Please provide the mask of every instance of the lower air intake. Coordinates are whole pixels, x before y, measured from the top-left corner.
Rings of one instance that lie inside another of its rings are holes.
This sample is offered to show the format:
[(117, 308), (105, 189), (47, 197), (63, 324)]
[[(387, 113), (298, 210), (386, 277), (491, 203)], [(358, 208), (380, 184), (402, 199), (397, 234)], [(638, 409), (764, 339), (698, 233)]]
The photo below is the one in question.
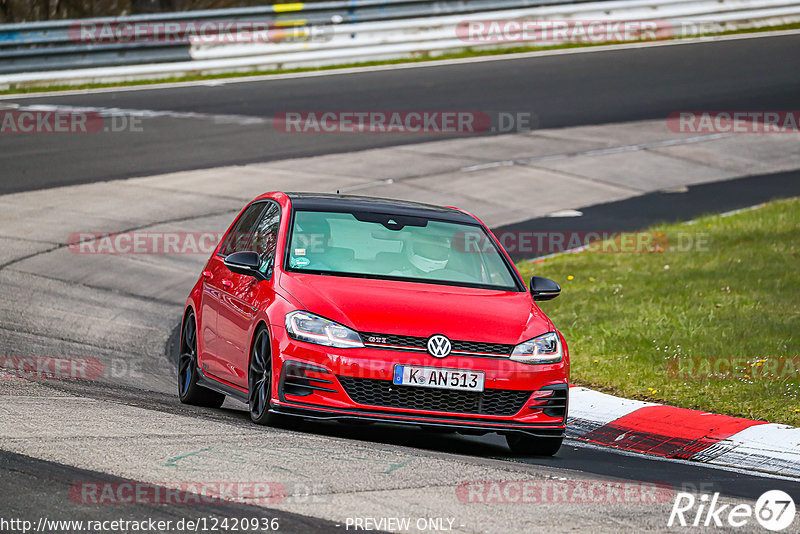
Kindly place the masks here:
[(502, 416), (512, 416), (519, 412), (531, 395), (531, 391), (488, 389), (483, 392), (474, 392), (394, 385), (392, 381), (338, 376), (339, 380), (346, 392), (354, 402), (366, 405), (430, 411)]

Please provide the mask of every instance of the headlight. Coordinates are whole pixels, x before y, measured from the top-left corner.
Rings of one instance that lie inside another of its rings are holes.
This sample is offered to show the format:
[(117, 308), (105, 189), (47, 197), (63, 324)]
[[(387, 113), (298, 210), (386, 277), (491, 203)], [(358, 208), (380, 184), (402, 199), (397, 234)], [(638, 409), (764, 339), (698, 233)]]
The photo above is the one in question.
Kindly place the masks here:
[(554, 332), (550, 332), (530, 340), (517, 345), (510, 356), (511, 360), (523, 363), (535, 364), (554, 363), (560, 362), (562, 358), (562, 348), (559, 336)]
[(337, 348), (356, 348), (364, 346), (359, 334), (355, 331), (340, 324), (310, 313), (302, 311), (293, 311), (286, 315), (285, 322), (288, 335), (294, 339)]

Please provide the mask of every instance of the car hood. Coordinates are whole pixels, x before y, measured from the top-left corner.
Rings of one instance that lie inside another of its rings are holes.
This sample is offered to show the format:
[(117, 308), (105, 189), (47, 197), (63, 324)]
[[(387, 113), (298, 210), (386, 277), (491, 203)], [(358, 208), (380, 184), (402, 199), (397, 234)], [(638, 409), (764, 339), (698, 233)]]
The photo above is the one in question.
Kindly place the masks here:
[(304, 309), (363, 332), (392, 334), (427, 337), (438, 332), (457, 340), (516, 344), (553, 329), (552, 323), (533, 303), (529, 293), (492, 290), (444, 285), (294, 273), (282, 273), (279, 284)]

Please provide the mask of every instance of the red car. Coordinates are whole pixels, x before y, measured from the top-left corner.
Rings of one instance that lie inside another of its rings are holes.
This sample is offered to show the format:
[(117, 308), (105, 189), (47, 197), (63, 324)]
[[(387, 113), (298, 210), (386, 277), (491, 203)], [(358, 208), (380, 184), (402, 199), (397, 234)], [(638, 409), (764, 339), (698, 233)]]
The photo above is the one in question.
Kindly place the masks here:
[(534, 276), (528, 291), (516, 268), (493, 234), (474, 216), (461, 210), (402, 201), (339, 195), (273, 192), (260, 196), (242, 210), (211, 257), (187, 299), (182, 326), (178, 381), (181, 402), (219, 408), (227, 395), (248, 404), (252, 421), (266, 425), (285, 415), (327, 420), (399, 423), (471, 434), (502, 433), (515, 454), (555, 455), (564, 437), (568, 395), (569, 359), (565, 339), (534, 301), (556, 298), (561, 288), (551, 280)]

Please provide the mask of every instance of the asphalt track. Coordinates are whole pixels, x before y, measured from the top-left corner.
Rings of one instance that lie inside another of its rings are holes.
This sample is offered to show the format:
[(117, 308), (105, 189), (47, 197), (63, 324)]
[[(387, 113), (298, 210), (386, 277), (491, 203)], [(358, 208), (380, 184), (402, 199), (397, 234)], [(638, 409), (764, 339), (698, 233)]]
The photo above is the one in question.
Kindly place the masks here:
[[(339, 152), (441, 139), (444, 134), (289, 134), (277, 132), (270, 121), (278, 112), (312, 110), (364, 111), (411, 110), (445, 110), (482, 111), (495, 118), (499, 112), (531, 113), (536, 129), (663, 118), (678, 110), (797, 110), (800, 81), (800, 34), (688, 44), (403, 69), (225, 84), (219, 80), (208, 85), (31, 98), (13, 97), (0, 101), (0, 106), (14, 104), (59, 105), (175, 112), (170, 115), (143, 119), (143, 131), (82, 135), (3, 135), (0, 140), (1, 193), (197, 169)], [(231, 123), (226, 117), (262, 119), (251, 124)], [(200, 113), (204, 118), (178, 118), (174, 113)]]
[[(542, 128), (662, 117), (677, 109), (796, 109), (800, 92), (800, 59), (797, 54), (800, 36), (717, 43), (636, 50), (423, 69), (179, 89), (164, 89), (36, 99), (39, 104), (187, 111), (206, 114), (269, 117), (280, 111), (311, 109), (477, 109), (485, 111), (534, 111)], [(2, 193), (170, 171), (359, 149), (420, 140), (421, 136), (289, 136), (277, 133), (267, 124), (254, 125), (202, 123), (202, 130), (190, 119), (160, 117), (141, 133), (91, 136), (2, 136)], [(382, 426), (359, 427), (297, 423), (291, 431), (353, 441), (365, 446), (396, 445), (477, 464), (491, 458), (512, 466), (521, 463), (553, 469), (567, 477), (571, 472), (618, 479), (667, 483), (677, 489), (753, 499), (768, 489), (782, 489), (800, 501), (800, 482), (620, 453), (569, 441), (554, 459), (511, 458), (499, 436), (471, 437), (414, 432)], [(772, 198), (799, 194), (797, 172), (690, 187), (686, 193), (655, 193), (586, 209), (581, 219), (537, 219), (507, 228), (572, 229), (574, 225), (631, 230), (662, 220), (688, 218), (701, 213), (739, 208)], [(3, 513), (34, 518), (49, 510), (68, 516), (88, 511), (63, 497), (74, 480), (122, 480), (107, 475), (3, 451), (0, 455), (0, 494), (4, 499)], [(110, 382), (52, 381), (43, 385), (55, 391), (172, 414), (188, 415), (202, 421), (225, 421), (235, 427), (253, 426), (242, 409), (206, 410), (180, 405), (172, 394)], [(257, 512), (245, 504), (221, 503), (209, 509), (125, 508), (130, 517), (192, 517), (211, 513), (229, 516)], [(257, 513), (279, 515), (289, 532), (337, 530), (333, 522), (258, 508)], [(118, 517), (120, 512), (114, 506), (90, 510), (93, 518)], [(164, 367), (173, 365), (175, 336), (165, 342)], [(163, 381), (156, 366), (144, 380)], [(487, 109), (486, 100), (502, 104), (502, 108)]]
[[(516, 458), (510, 456), (502, 438), (496, 435), (477, 437), (433, 433), (381, 425), (367, 427), (297, 422), (282, 430), (296, 436), (321, 437), (333, 440), (326, 450), (336, 450), (336, 442), (356, 444), (363, 450), (379, 451), (387, 447), (410, 451), (414, 454), (479, 467), (493, 461), (514, 473), (529, 468), (547, 470), (564, 480), (582, 477), (598, 480), (619, 480), (654, 483), (695, 494), (719, 493), (735, 502), (754, 500), (765, 491), (779, 488), (800, 501), (800, 482), (708, 467), (700, 464), (659, 459), (597, 447), (569, 440), (555, 458)], [(67, 497), (69, 489), (75, 482), (93, 481), (114, 483), (135, 480), (108, 475), (100, 470), (88, 470), (5, 451), (0, 454), (0, 495), (4, 496), (3, 515), (28, 519), (34, 522), (46, 512), (51, 519), (91, 518), (96, 520), (125, 518), (188, 519), (203, 517), (278, 517), (286, 532), (323, 532), (342, 529), (341, 523), (294, 514), (264, 506), (251, 506), (239, 503), (218, 503), (200, 508), (183, 505), (120, 505), (88, 506), (76, 503)], [(229, 402), (222, 409), (212, 410), (178, 404), (171, 384), (176, 355), (177, 321), (175, 327), (164, 343), (159, 361), (149, 362), (147, 351), (141, 354), (143, 376), (132, 385), (107, 378), (95, 381), (41, 381), (39, 385), (52, 392), (45, 396), (57, 399), (60, 395), (92, 399), (107, 405), (133, 406), (150, 414), (190, 417), (199, 427), (209, 424), (224, 424), (232, 435), (255, 430), (243, 406)], [(608, 216), (622, 224), (631, 217), (625, 228), (646, 226), (660, 220), (664, 213), (652, 208), (665, 202), (677, 202), (675, 216), (688, 217), (707, 211), (704, 207), (724, 211), (776, 196), (796, 193), (797, 172), (690, 187), (685, 193), (643, 195), (627, 201), (586, 208), (584, 217)], [(666, 516), (661, 512), (643, 509), (635, 513), (654, 530), (662, 530)], [(34, 341), (44, 353), (61, 351), (62, 340), (42, 338)], [(565, 228), (579, 219), (548, 219), (556, 228)], [(9, 336), (8, 344), (0, 340), (7, 351), (12, 344), (24, 352), (16, 336)], [(258, 429), (267, 442), (274, 440), (274, 429)], [(771, 184), (758, 194), (752, 187), (758, 180)], [(615, 511), (598, 512), (598, 519), (613, 520)], [(322, 471), (330, 468), (325, 458), (320, 458), (316, 468)], [(88, 450), (79, 454), (104, 455), (110, 451)], [(597, 531), (610, 531), (614, 528), (606, 522), (597, 527)], [(126, 350), (134, 357), (139, 352), (135, 346)], [(130, 424), (148, 425), (144, 420)], [(470, 531), (477, 526), (468, 521)], [(548, 221), (541, 218), (535, 225)]]
[[(97, 521), (116, 520), (140, 521), (145, 517), (157, 521), (206, 521), (210, 518), (239, 517), (277, 519), (281, 531), (300, 534), (311, 532), (340, 532), (335, 523), (291, 513), (238, 503), (226, 502), (203, 502), (196, 505), (192, 499), (200, 499), (200, 495), (180, 495), (188, 504), (179, 506), (159, 506), (137, 503), (108, 506), (95, 505), (88, 515), (86, 505), (78, 504), (69, 498), (70, 489), (75, 485), (87, 481), (105, 484), (119, 484), (137, 482), (101, 473), (77, 468), (0, 450), (0, 493), (3, 497), (3, 516), (31, 522), (36, 525), (42, 516), (55, 521), (78, 518), (83, 518)], [(14, 532), (10, 529), (4, 530), (0, 522), (0, 531)], [(53, 532), (69, 530), (52, 528)]]
[[(434, 454), (455, 455), (480, 462), (487, 458), (557, 469), (566, 474), (571, 472), (594, 476), (598, 479), (617, 479), (665, 485), (679, 491), (710, 494), (716, 492), (732, 498), (755, 499), (767, 490), (780, 489), (800, 501), (800, 480), (761, 476), (740, 471), (714, 468), (687, 461), (665, 460), (591, 445), (568, 439), (554, 458), (523, 458), (510, 456), (504, 439), (495, 433), (479, 437), (437, 433), (420, 430), (409, 432), (407, 428), (381, 424), (358, 426), (297, 420), (288, 422), (284, 428), (295, 432), (334, 437), (375, 446), (386, 444), (407, 447)], [(150, 410), (194, 416), (202, 420), (222, 420), (236, 427), (253, 428), (244, 406), (234, 403), (217, 410), (178, 405), (172, 395), (111, 384), (92, 383), (88, 385), (82, 381), (46, 381), (40, 383), (57, 391), (109, 402), (121, 402)], [(0, 450), (0, 472), (31, 471), (42, 474), (46, 471), (36, 462), (49, 463)], [(38, 482), (45, 489), (48, 478), (57, 481), (69, 478), (61, 473), (74, 473), (74, 468), (63, 466)], [(173, 366), (177, 356), (177, 336), (174, 332), (167, 344), (165, 357)], [(20, 513), (46, 509), (47, 501), (42, 497), (41, 508), (31, 506), (31, 501), (21, 500), (18, 505)], [(248, 507), (234, 502), (226, 509), (227, 503), (219, 503), (214, 511), (231, 513)], [(112, 479), (107, 475), (81, 473), (71, 479), (79, 481)], [(95, 511), (110, 514), (116, 510), (99, 508)], [(0, 495), (5, 495), (5, 488), (0, 485)], [(321, 521), (318, 526), (331, 526)]]
[[(582, 209), (580, 217), (570, 218), (539, 217), (492, 229), (497, 233), (508, 232), (566, 232), (599, 229), (609, 232), (623, 232), (639, 230), (661, 223), (669, 223), (687, 220), (710, 213), (721, 213), (752, 206), (775, 199), (800, 196), (800, 172), (793, 171), (764, 175), (751, 176), (725, 181), (691, 186), (682, 192), (655, 192), (619, 201), (602, 204)], [(512, 257), (517, 260), (544, 255), (540, 254), (516, 254), (511, 252)]]

